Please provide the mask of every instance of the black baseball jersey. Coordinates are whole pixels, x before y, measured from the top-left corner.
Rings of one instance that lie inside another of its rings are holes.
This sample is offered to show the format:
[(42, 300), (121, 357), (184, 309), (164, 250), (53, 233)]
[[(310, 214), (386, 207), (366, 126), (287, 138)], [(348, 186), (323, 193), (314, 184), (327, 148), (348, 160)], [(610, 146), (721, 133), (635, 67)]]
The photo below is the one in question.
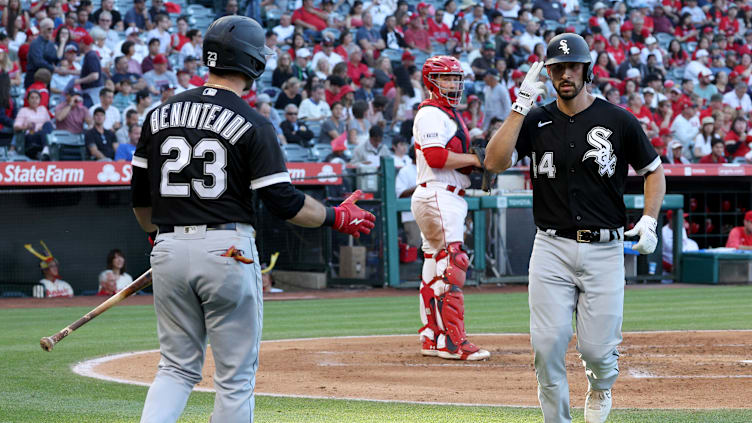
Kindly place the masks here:
[(134, 154), (132, 164), (148, 171), (153, 224), (190, 225), (236, 222), (253, 223), (253, 212), (250, 191), (291, 180), (272, 124), (231, 91), (209, 87), (200, 87), (180, 93), (149, 112), (143, 124), (141, 137)]
[(571, 118), (558, 109), (556, 102), (531, 110), (524, 120), (516, 146), (519, 157), (529, 156), (531, 160), (530, 174), (533, 187), (533, 210), (535, 223), (540, 228), (557, 230), (615, 228), (625, 226), (626, 216), (623, 195), (629, 164), (641, 175), (655, 170), (661, 162), (637, 119), (625, 109), (597, 98), (591, 106)]

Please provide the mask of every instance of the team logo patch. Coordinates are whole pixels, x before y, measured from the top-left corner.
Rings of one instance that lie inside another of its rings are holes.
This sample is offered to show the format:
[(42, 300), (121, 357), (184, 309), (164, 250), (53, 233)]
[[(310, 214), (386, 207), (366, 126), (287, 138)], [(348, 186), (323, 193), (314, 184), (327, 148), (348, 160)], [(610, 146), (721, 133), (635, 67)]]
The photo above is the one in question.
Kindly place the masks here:
[(559, 47), (560, 51), (561, 49), (563, 53), (567, 55), (570, 53), (570, 49), (567, 44), (567, 40), (563, 39), (564, 40), (560, 40)]
[(590, 130), (587, 135), (587, 142), (594, 148), (586, 152), (583, 157), (583, 162), (589, 158), (593, 158), (595, 162), (599, 167), (599, 173), (602, 177), (607, 174), (610, 178), (614, 175), (616, 166), (617, 159), (613, 152), (613, 148), (611, 143), (608, 139), (613, 131), (603, 127), (597, 126)]

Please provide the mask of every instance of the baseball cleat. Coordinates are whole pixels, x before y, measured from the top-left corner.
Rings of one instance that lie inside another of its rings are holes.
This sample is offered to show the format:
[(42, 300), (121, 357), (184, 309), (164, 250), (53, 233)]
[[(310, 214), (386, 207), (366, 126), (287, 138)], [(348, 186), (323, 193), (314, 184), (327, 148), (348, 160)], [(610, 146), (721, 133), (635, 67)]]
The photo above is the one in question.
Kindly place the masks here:
[(447, 347), (439, 348), (438, 351), (438, 356), (445, 359), (473, 361), (487, 360), (490, 356), (490, 352), (478, 347), (466, 340), (455, 352), (450, 351)]
[(592, 390), (592, 389), (587, 392), (584, 414), (585, 423), (604, 423), (609, 415), (612, 405), (612, 401), (611, 390)]
[(429, 339), (425, 338), (427, 339), (424, 339), (422, 345), (421, 354), (424, 356), (438, 356), (438, 351), (436, 347), (436, 342), (433, 340)]

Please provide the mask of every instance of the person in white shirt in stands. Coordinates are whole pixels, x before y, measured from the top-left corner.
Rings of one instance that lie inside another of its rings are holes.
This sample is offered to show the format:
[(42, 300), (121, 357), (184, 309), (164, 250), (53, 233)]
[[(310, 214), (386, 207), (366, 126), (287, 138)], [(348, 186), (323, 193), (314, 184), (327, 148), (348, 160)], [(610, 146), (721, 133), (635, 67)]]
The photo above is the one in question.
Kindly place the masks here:
[(61, 297), (74, 297), (74, 292), (70, 284), (60, 278), (59, 271), (59, 265), (57, 261), (52, 255), (46, 245), (42, 240), (41, 244), (44, 249), (46, 254), (42, 254), (34, 250), (30, 243), (24, 246), (28, 251), (40, 259), (39, 265), (43, 275), (39, 282), (41, 288), (35, 286), (33, 290), (34, 296), (39, 298), (44, 297), (50, 298)]
[(384, 25), (387, 17), (394, 14), (397, 9), (397, 0), (374, 0), (372, 1), (367, 1), (363, 3), (363, 10), (369, 12), (373, 19), (373, 24), (378, 28)]
[(370, 128), (369, 133), (369, 140), (360, 144), (354, 149), (350, 163), (351, 164), (378, 167), (380, 166), (380, 157), (385, 156), (390, 156), (391, 153), (388, 147), (382, 143), (383, 137), (383, 129), (377, 125)]
[(656, 59), (658, 64), (663, 64), (663, 56), (660, 48), (655, 37), (650, 36), (645, 39), (645, 44), (646, 46), (642, 48), (641, 53), (641, 63), (647, 64), (649, 55), (654, 55)]
[(708, 64), (710, 63), (710, 59), (708, 51), (704, 49), (698, 49), (695, 54), (696, 59), (691, 61), (686, 65), (683, 76), (683, 79), (691, 79), (696, 86), (699, 82), (698, 77), (701, 72), (705, 70), (710, 71)]
[(734, 89), (723, 95), (723, 104), (728, 105), (735, 109), (741, 109), (744, 114), (749, 113), (752, 109), (752, 101), (747, 93), (747, 85), (742, 81), (735, 83)]
[(116, 286), (116, 292), (120, 291), (129, 285), (133, 282), (133, 277), (126, 272), (126, 261), (124, 255), (120, 249), (112, 249), (107, 256), (107, 270), (103, 271), (102, 273), (109, 271), (113, 273), (117, 281)]
[(113, 91), (107, 88), (103, 88), (99, 94), (99, 103), (96, 104), (89, 108), (90, 113), (94, 115), (94, 110), (100, 107), (105, 110), (105, 114), (104, 129), (113, 131), (114, 132), (118, 130), (121, 126), (121, 113), (116, 107), (112, 105), (114, 99), (114, 95)]
[(156, 20), (155, 28), (147, 33), (147, 39), (151, 39), (156, 38), (160, 40), (159, 53), (162, 54), (168, 55), (172, 52), (171, 41), (171, 36), (168, 31), (171, 26), (171, 21), (168, 15), (164, 14), (158, 14)]
[(331, 116), (331, 111), (329, 106), (325, 99), (325, 90), (323, 85), (317, 83), (312, 90), (312, 96), (302, 101), (299, 110), (298, 118), (302, 120), (311, 121), (322, 121)]
[(199, 29), (190, 29), (186, 34), (189, 40), (190, 41), (184, 44), (180, 51), (180, 63), (182, 67), (186, 57), (202, 58), (202, 51), (203, 37)]
[(408, 140), (401, 136), (397, 135), (393, 140), (393, 153), (394, 163), (395, 167), (398, 171), (412, 162), (412, 160), (408, 154), (409, 144)]
[(681, 112), (674, 120), (670, 128), (673, 139), (681, 142), (683, 149), (683, 155), (688, 159), (692, 160), (692, 145), (696, 137), (700, 132), (700, 126), (699, 116), (697, 112), (697, 105), (690, 102), (684, 102)]
[(333, 69), (335, 65), (339, 63), (344, 61), (342, 57), (338, 54), (334, 52), (334, 41), (329, 35), (329, 33), (326, 34), (322, 43), (322, 50), (318, 52), (313, 56), (311, 63), (317, 64), (320, 58), (324, 58), (329, 61), (330, 69)]
[[(395, 182), (395, 191), (398, 198), (410, 198), (417, 186), (417, 168), (415, 164), (415, 149), (412, 145), (407, 153), (411, 161), (401, 168), (397, 174)], [(420, 231), (413, 214), (409, 211), (401, 212), (401, 221), (407, 236), (407, 244), (416, 247), (420, 247), (422, 243)]]
[(535, 46), (540, 43), (546, 45), (546, 44), (542, 37), (537, 34), (539, 23), (531, 20), (527, 23), (525, 28), (526, 30), (519, 38), (519, 46), (523, 49), (524, 53), (528, 54), (532, 54)]
[(291, 15), (288, 13), (283, 13), (280, 18), (280, 23), (272, 29), (277, 35), (279, 42), (284, 43), (289, 39), (291, 41), (295, 29), (295, 25), (291, 25)]
[(98, 25), (93, 28), (100, 28), (105, 34), (105, 44), (111, 51), (116, 52), (116, 48), (120, 41), (120, 37), (116, 31), (111, 28), (112, 20), (112, 16), (111, 12), (105, 10), (101, 12), (98, 18)]
[[(132, 41), (134, 44), (134, 53), (131, 58), (139, 64), (149, 55), (148, 47), (144, 41), (140, 38), (141, 30), (137, 27), (128, 27), (125, 32), (126, 38), (120, 42), (114, 50), (116, 56), (121, 55), (123, 44), (127, 41)], [(139, 74), (141, 73), (139, 65)]]
[[(672, 222), (673, 210), (668, 210), (666, 213), (666, 223), (662, 228), (662, 256), (663, 268), (665, 272), (671, 272), (673, 267), (673, 227)], [(699, 248), (697, 243), (688, 237), (686, 228), (688, 227), (689, 223), (686, 219), (689, 215), (684, 212), (684, 224), (682, 230), (682, 252), (693, 251), (697, 251)], [(671, 283), (671, 279), (667, 281), (663, 283)]]

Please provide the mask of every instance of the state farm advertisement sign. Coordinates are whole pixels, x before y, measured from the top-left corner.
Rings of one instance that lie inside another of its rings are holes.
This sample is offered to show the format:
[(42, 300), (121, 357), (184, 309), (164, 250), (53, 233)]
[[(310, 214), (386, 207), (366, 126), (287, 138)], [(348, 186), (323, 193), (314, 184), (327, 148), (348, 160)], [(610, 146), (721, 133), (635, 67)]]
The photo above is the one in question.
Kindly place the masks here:
[[(69, 161), (65, 162), (0, 162), (0, 186), (72, 186), (111, 185), (126, 185), (130, 184), (132, 169), (131, 163), (123, 161), (113, 162), (88, 162)], [(330, 163), (286, 163), (294, 185), (334, 185), (341, 184), (342, 165)]]

